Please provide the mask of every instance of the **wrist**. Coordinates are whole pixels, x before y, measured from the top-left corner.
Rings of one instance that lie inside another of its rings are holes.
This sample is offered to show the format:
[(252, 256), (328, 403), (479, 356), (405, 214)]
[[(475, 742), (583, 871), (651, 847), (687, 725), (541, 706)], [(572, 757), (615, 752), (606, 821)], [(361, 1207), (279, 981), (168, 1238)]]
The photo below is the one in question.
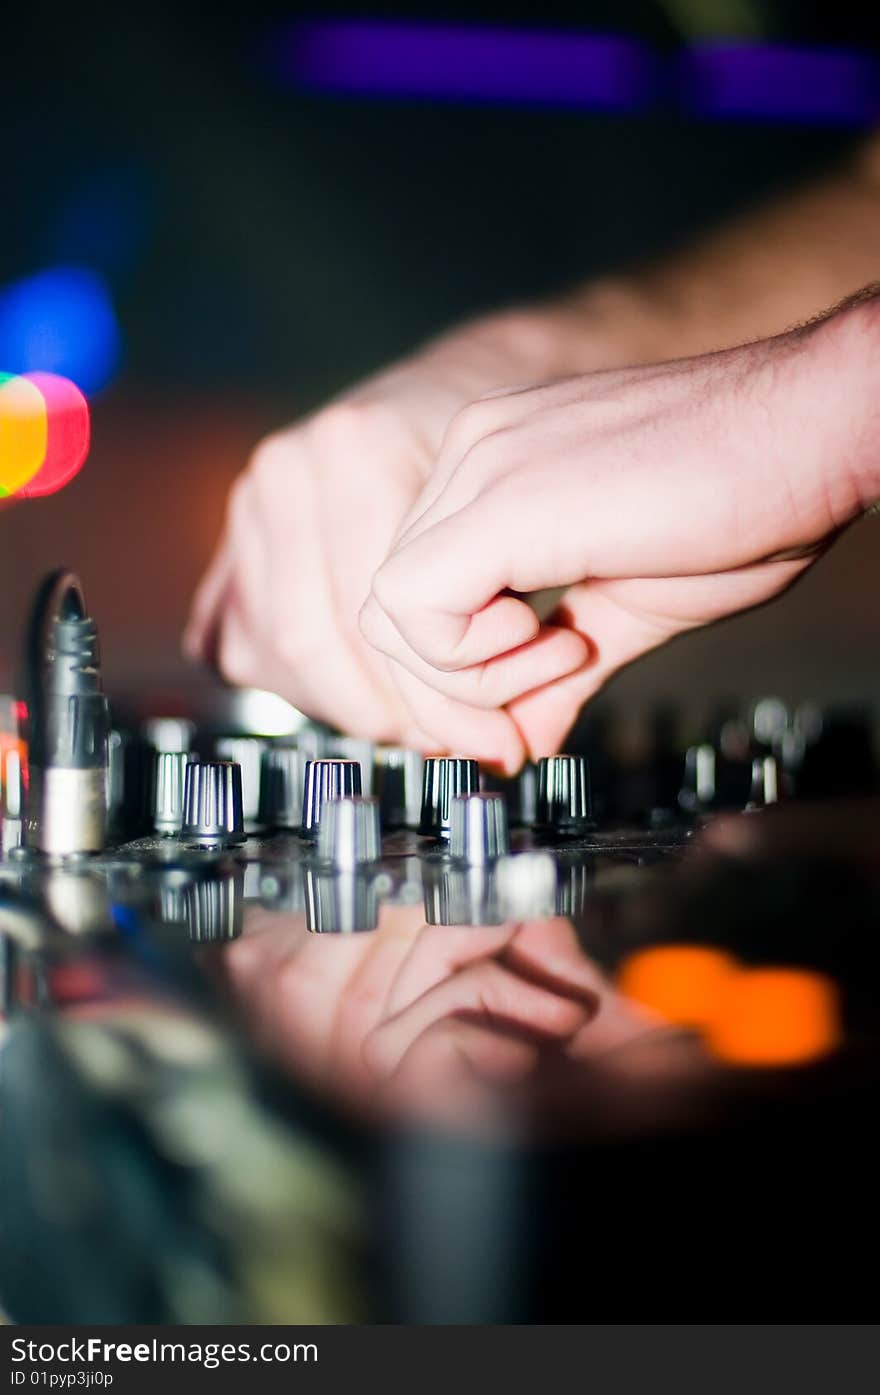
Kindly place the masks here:
[(866, 288), (829, 314), (797, 332), (806, 338), (815, 377), (815, 391), (823, 394), (829, 415), (828, 490), (848, 482), (854, 495), (854, 512), (875, 511), (880, 499), (880, 286)]

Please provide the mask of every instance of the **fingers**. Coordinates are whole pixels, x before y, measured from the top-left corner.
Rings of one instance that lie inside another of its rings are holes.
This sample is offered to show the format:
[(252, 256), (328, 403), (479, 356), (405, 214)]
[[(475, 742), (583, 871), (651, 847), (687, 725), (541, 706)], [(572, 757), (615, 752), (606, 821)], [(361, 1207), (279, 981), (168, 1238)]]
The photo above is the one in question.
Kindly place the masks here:
[(224, 595), (232, 575), (232, 557), (228, 539), (224, 537), (195, 593), (182, 639), (183, 652), (190, 659), (212, 662), (216, 631), (222, 609)]
[(423, 994), (397, 1015), (386, 1020), (366, 1039), (363, 1050), (366, 1065), (377, 1076), (387, 1076), (395, 1071), (412, 1043), (437, 1021), (454, 1016), (472, 1018), (491, 1026), (523, 1032), (534, 1040), (545, 1043), (560, 1042), (573, 1036), (589, 1018), (593, 1009), (591, 1004), (564, 996), (524, 980), (494, 960), (484, 960), (471, 965)]
[(480, 760), (485, 766), (512, 773), (521, 767), (525, 758), (526, 747), (514, 721), (506, 711), (478, 708), (439, 693), (426, 683), (398, 665), (390, 663), (390, 672), (396, 688), (411, 717), (414, 728), (427, 735), (427, 741), (418, 743), (423, 751), (448, 752)]

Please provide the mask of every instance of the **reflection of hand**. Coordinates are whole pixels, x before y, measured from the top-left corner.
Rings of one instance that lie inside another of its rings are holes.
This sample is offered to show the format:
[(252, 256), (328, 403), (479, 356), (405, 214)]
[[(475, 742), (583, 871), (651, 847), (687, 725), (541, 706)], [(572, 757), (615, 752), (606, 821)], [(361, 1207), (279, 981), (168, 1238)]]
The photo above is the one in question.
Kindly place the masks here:
[[(413, 677), (449, 699), (490, 706), (502, 701), (534, 757), (556, 750), (583, 702), (621, 666), (678, 633), (770, 599), (791, 584), (877, 494), (876, 393), (872, 380), (880, 302), (849, 306), (816, 327), (718, 354), (657, 366), (601, 373), (485, 397), (458, 414), (447, 432), (438, 462), (374, 582), (360, 621), (365, 636)], [(540, 627), (533, 610), (513, 594), (564, 587), (553, 627)]]
[(222, 947), (222, 956), (232, 993), (260, 1048), (290, 1068), (299, 1077), (353, 1100), (369, 1094), (372, 1085), (361, 1056), (362, 1043), (381, 1018), (388, 989), (422, 924), (421, 907), (382, 907), (379, 931), (349, 935), (319, 935), (308, 933), (303, 915), (283, 914), (249, 906), (245, 911), (243, 936)]

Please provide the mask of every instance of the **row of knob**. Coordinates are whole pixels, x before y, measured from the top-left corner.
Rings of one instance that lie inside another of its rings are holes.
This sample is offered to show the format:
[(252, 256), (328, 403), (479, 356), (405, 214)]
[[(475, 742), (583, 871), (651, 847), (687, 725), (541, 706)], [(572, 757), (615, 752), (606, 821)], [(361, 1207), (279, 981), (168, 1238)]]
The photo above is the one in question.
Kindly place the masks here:
[[(379, 799), (363, 795), (361, 767), (358, 761), (343, 759), (303, 760), (302, 753), (292, 748), (272, 747), (262, 753), (260, 822), (274, 828), (289, 828), (318, 843), (319, 855), (343, 867), (379, 857), (382, 810)], [(230, 844), (243, 841), (247, 829), (241, 763), (232, 760), (198, 761), (185, 752), (164, 751), (157, 754), (154, 787), (154, 826), (158, 833), (206, 844)], [(453, 855), (474, 862), (490, 860), (508, 851), (507, 811), (503, 794), (479, 793), (479, 771), (476, 761), (456, 758), (418, 758), (423, 767), (418, 832), (449, 844)], [(576, 836), (590, 828), (589, 772), (585, 758), (578, 756), (544, 758), (538, 766), (537, 825), (560, 836)], [(412, 803), (409, 791), (400, 790), (404, 802)], [(403, 762), (396, 769), (406, 774)]]

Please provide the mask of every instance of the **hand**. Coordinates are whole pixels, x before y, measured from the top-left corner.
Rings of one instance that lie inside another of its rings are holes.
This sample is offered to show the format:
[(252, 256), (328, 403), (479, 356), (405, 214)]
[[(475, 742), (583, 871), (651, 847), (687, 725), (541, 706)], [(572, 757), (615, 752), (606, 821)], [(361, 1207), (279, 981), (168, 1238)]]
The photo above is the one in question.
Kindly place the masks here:
[[(307, 713), (347, 732), (437, 751), (447, 743), (468, 755), (472, 745), (505, 763), (522, 759), (522, 743), (503, 711), (471, 708), (466, 690), (452, 701), (404, 673), (402, 689), (396, 684), (396, 667), (363, 640), (356, 621), (373, 575), (387, 553), (402, 520), (428, 479), (448, 421), (467, 400), (504, 382), (547, 376), (572, 359), (573, 328), (547, 314), (510, 312), (450, 335), (402, 365), (392, 368), (301, 423), (264, 441), (232, 490), (224, 538), (195, 598), (184, 644), (190, 655), (213, 661), (230, 681), (273, 689)], [(494, 708), (511, 694), (498, 688), (492, 695)]]
[[(678, 633), (766, 601), (790, 585), (877, 494), (878, 421), (876, 379), (880, 303), (867, 298), (806, 329), (737, 349), (667, 365), (608, 372), (485, 397), (459, 413), (448, 429), (439, 460), (385, 562), (376, 572), (360, 626), (372, 645), (450, 701), (493, 704), (503, 692), (509, 717), (533, 758), (557, 750), (583, 702), (623, 665)], [(546, 645), (560, 645), (559, 626), (567, 627), (582, 657), (573, 672), (547, 683), (540, 662)], [(513, 594), (564, 587), (549, 633), (526, 603)]]

